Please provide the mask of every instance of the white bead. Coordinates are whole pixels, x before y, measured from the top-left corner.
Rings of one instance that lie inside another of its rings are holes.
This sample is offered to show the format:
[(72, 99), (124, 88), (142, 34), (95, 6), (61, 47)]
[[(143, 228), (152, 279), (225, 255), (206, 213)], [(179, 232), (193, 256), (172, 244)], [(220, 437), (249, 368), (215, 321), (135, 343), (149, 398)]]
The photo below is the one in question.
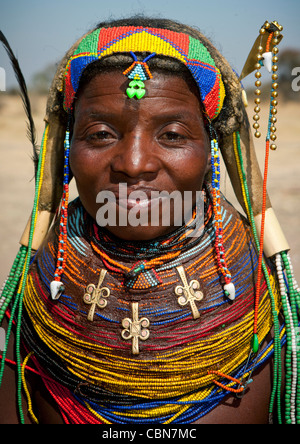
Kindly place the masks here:
[(266, 52), (262, 54), (263, 57), (263, 61), (264, 65), (268, 71), (269, 72), (271, 72), (272, 68), (272, 52)]
[(229, 293), (227, 297), (231, 300), (234, 300), (235, 298), (235, 287), (233, 283), (229, 283), (229, 284), (224, 285), (224, 291), (228, 292)]
[(52, 300), (58, 300), (64, 290), (64, 288), (63, 284), (59, 281), (53, 281), (50, 283), (50, 287), (51, 295)]

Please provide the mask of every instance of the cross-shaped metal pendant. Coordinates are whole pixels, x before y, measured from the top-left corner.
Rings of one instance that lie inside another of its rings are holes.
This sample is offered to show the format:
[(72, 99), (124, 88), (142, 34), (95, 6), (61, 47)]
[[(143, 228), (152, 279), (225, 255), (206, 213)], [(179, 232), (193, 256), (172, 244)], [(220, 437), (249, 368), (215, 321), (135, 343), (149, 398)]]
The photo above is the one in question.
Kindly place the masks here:
[(190, 303), (190, 305), (194, 319), (201, 317), (199, 311), (194, 301), (201, 301), (203, 298), (203, 292), (199, 291), (200, 287), (200, 283), (196, 280), (191, 280), (189, 284), (188, 284), (184, 269), (181, 265), (180, 267), (176, 267), (182, 281), (183, 286), (178, 285), (175, 289), (175, 294), (179, 296), (178, 298), (178, 302), (180, 306), (184, 306)]
[(138, 340), (140, 339), (144, 341), (148, 339), (150, 334), (149, 330), (146, 328), (150, 326), (150, 321), (144, 317), (139, 320), (138, 315), (138, 303), (132, 303), (132, 319), (128, 318), (123, 319), (122, 324), (124, 329), (121, 334), (123, 339), (127, 340), (132, 339), (132, 354), (139, 354), (139, 344)]
[(106, 270), (102, 269), (100, 273), (99, 279), (97, 287), (93, 284), (88, 284), (86, 288), (86, 292), (83, 297), (83, 300), (86, 304), (91, 305), (87, 318), (90, 322), (94, 320), (94, 316), (96, 305), (101, 309), (105, 308), (107, 304), (107, 299), (110, 294), (110, 289), (106, 287), (101, 287), (104, 280), (106, 274)]

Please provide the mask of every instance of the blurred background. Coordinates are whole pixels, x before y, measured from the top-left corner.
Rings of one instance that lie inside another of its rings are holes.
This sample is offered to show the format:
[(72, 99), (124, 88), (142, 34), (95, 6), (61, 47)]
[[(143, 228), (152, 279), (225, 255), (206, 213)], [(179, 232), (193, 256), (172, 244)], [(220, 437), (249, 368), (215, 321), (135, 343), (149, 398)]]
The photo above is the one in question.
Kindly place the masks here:
[[(47, 92), (58, 62), (70, 46), (84, 33), (103, 20), (121, 18), (137, 14), (173, 19), (198, 28), (209, 38), (228, 60), (236, 72), (240, 73), (261, 26), (266, 21), (277, 20), (283, 27), (283, 39), (279, 46), (279, 96), (277, 134), (277, 150), (270, 153), (270, 166), (268, 180), (268, 190), (273, 206), (290, 245), (296, 280), (300, 281), (300, 68), (300, 2), (296, 0), (253, 0), (249, 1), (233, 0), (204, 1), (200, 0), (154, 0), (150, 1), (140, 0), (111, 0), (107, 2), (100, 0), (53, 0), (49, 1), (39, 0), (0, 0), (0, 29), (8, 40), (18, 59), (29, 90), (38, 137), (40, 144), (44, 127), (43, 119)], [(26, 136), (27, 124), (14, 74), (4, 48), (0, 46), (0, 119), (0, 286), (6, 278), (19, 247), (18, 243), (31, 212), (34, 189), (34, 173), (31, 146)], [(258, 159), (263, 170), (265, 149), (264, 136), (266, 130), (268, 111), (268, 93), (270, 86), (269, 76), (265, 73), (262, 78), (263, 88), (263, 102), (260, 122), (263, 136), (255, 142)], [(253, 73), (243, 81), (249, 100), (248, 113), (252, 124), (254, 101), (253, 87), (255, 78)], [(222, 189), (230, 201), (236, 202), (227, 174), (223, 168)], [(76, 195), (74, 185), (71, 192)]]

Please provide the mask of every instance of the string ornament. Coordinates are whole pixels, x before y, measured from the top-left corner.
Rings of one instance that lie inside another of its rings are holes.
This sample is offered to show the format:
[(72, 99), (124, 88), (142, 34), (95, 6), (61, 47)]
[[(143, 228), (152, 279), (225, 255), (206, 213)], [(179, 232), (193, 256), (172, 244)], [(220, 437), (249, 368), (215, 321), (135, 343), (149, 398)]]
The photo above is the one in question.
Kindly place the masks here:
[(129, 86), (126, 90), (126, 92), (129, 98), (136, 97), (138, 100), (145, 96), (146, 93), (144, 81), (152, 79), (152, 75), (146, 62), (157, 54), (153, 53), (148, 56), (142, 61), (138, 61), (137, 56), (131, 51), (130, 53), (134, 60), (133, 64), (127, 69), (122, 73), (132, 80), (130, 81)]

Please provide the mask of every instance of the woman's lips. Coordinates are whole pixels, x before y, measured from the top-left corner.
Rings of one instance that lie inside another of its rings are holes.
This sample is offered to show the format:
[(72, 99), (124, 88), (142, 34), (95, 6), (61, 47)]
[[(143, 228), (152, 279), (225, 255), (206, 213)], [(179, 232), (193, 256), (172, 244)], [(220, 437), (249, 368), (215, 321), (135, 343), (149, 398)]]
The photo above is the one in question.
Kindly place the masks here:
[(145, 187), (133, 188), (119, 183), (118, 189), (109, 189), (114, 195), (116, 204), (120, 207), (129, 210), (133, 208), (142, 210), (151, 208), (157, 205), (168, 197), (161, 191), (153, 188)]
[(123, 208), (127, 208), (129, 210), (134, 207), (137, 209), (147, 209), (151, 207), (156, 206), (165, 199), (166, 199), (166, 197), (142, 198), (144, 197), (135, 199), (130, 198), (122, 199), (117, 199), (116, 202), (119, 206)]

